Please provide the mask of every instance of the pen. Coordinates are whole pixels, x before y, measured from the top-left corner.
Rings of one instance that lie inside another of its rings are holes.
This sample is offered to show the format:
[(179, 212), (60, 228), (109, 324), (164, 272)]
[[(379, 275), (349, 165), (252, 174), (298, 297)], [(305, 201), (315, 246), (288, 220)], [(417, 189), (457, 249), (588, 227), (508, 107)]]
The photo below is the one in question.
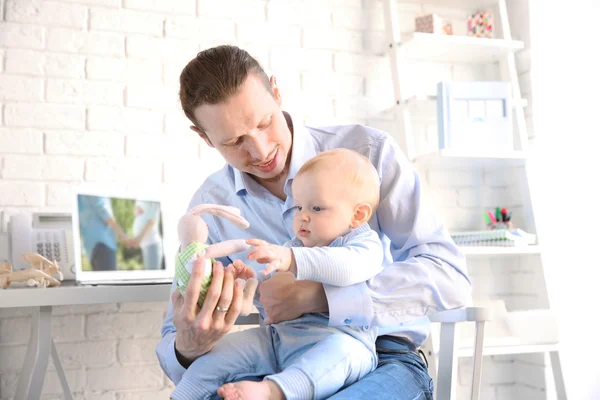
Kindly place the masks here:
[(489, 219), (492, 221), (490, 222), (495, 224), (497, 221), (492, 212), (490, 211), (487, 212)]
[(498, 221), (502, 221), (501, 210), (500, 212), (500, 207), (496, 207), (495, 210), (495, 219)]
[(502, 208), (501, 211), (501, 216), (502, 222), (507, 222), (507, 210), (506, 208)]
[(484, 213), (484, 217), (487, 224), (488, 225), (490, 225), (492, 223), (487, 213)]

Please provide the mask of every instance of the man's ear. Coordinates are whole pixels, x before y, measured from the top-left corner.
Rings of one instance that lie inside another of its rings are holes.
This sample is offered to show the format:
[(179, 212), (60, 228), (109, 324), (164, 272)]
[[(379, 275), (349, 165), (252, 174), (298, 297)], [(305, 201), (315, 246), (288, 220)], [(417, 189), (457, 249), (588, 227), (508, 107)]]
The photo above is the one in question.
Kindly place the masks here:
[(190, 129), (196, 133), (206, 142), (208, 146), (214, 148), (214, 146), (210, 140), (207, 135), (198, 128), (196, 126), (192, 125), (191, 127), (190, 125)]
[(356, 206), (353, 217), (351, 223), (351, 228), (356, 228), (365, 223), (368, 222), (372, 215), (373, 211), (371, 206), (367, 203), (361, 203)]
[(276, 80), (276, 78), (273, 74), (270, 78), (270, 82), (272, 91), (275, 99), (278, 105), (281, 106), (281, 94), (278, 86)]

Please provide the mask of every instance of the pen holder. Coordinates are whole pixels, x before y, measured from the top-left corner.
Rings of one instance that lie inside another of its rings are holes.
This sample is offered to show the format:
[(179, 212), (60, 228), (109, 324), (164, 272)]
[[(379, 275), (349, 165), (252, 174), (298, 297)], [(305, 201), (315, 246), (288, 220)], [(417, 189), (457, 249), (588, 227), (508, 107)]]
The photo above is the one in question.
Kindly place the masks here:
[(499, 222), (488, 224), (488, 228), (491, 230), (500, 229), (512, 229), (513, 227), (513, 225), (511, 221), (506, 221), (508, 222)]

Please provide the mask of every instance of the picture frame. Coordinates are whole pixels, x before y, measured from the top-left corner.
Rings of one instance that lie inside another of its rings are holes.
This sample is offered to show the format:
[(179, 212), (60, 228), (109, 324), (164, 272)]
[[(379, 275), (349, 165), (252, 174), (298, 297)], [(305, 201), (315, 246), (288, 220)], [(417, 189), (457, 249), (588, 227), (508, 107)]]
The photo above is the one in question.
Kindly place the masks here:
[(501, 81), (470, 81), (464, 82), (444, 81), (437, 84), (437, 103), (438, 125), (439, 148), (475, 152), (514, 151), (514, 146), (511, 89), (509, 82)]

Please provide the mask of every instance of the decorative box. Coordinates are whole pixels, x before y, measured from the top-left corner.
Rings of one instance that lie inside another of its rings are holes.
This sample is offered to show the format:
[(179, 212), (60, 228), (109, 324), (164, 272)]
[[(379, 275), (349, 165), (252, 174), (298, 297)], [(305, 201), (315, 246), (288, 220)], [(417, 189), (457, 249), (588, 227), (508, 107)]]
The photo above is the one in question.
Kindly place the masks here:
[(434, 33), (439, 34), (452, 35), (453, 33), (452, 25), (449, 21), (445, 20), (436, 14), (429, 14), (415, 18), (415, 31), (425, 33)]
[(491, 12), (476, 12), (469, 17), (467, 21), (467, 35), (473, 37), (493, 38), (493, 21)]

